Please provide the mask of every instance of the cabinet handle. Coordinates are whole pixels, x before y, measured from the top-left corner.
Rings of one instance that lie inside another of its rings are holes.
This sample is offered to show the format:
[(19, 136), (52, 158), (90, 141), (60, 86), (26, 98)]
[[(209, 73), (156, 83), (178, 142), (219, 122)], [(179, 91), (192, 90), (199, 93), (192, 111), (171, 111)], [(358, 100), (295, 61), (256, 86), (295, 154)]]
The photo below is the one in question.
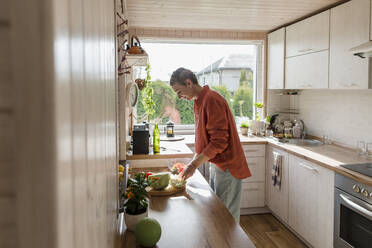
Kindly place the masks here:
[(354, 83), (351, 83), (346, 86), (349, 88), (353, 87), (358, 86), (358, 85)]
[(254, 187), (256, 188), (249, 188), (245, 190), (247, 191), (258, 191), (258, 187)]
[(254, 150), (250, 150), (248, 149), (243, 151), (248, 152), (255, 152), (260, 151), (256, 149)]
[(301, 49), (297, 51), (299, 52), (307, 52), (313, 50), (312, 48), (308, 48), (306, 49)]
[(318, 170), (314, 168), (303, 163), (299, 163), (299, 165), (307, 169), (316, 173), (318, 173)]

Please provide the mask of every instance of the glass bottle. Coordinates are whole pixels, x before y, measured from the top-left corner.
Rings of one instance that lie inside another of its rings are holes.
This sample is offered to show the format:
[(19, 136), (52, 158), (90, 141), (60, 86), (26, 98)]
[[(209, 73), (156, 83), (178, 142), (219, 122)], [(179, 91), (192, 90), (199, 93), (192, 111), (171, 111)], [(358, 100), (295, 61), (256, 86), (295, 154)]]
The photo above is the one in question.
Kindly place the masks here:
[(160, 132), (158, 126), (158, 124), (155, 124), (155, 127), (153, 131), (153, 153), (156, 154), (160, 152)]

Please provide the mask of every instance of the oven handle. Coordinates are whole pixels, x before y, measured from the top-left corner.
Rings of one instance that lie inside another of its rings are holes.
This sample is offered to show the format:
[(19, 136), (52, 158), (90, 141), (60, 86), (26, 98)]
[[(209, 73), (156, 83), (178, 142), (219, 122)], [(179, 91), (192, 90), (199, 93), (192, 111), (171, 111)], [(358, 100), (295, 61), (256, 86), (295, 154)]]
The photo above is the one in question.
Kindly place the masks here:
[(367, 209), (354, 202), (351, 198), (343, 194), (340, 194), (340, 196), (343, 200), (346, 203), (352, 208), (362, 213), (370, 218), (372, 218), (372, 213), (370, 209)]

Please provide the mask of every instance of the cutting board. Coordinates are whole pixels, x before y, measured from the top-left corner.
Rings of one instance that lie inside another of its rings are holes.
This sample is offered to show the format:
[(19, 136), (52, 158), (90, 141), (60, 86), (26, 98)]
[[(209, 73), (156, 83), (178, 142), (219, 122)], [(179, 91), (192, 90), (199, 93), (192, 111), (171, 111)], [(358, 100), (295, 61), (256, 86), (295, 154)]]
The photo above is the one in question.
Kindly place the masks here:
[(182, 192), (185, 190), (185, 187), (181, 188), (177, 188), (169, 184), (167, 187), (161, 190), (156, 190), (151, 187), (147, 187), (146, 190), (147, 191), (149, 195), (154, 196), (167, 196)]
[(178, 136), (180, 135), (172, 137), (162, 136), (160, 137), (160, 141), (180, 141), (185, 139), (185, 137), (183, 136)]

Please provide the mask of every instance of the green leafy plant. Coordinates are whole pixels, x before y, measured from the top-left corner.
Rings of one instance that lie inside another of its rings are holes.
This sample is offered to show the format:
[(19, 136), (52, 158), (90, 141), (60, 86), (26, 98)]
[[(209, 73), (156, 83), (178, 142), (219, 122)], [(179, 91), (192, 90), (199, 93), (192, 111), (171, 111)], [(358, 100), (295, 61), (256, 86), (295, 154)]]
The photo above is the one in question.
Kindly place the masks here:
[(146, 188), (148, 184), (145, 173), (138, 173), (132, 178), (128, 178), (128, 183), (126, 191), (124, 194), (124, 198), (127, 200), (124, 205), (126, 207), (125, 209), (125, 213), (135, 215), (140, 214), (146, 212), (148, 206), (147, 193)]
[(249, 128), (249, 126), (247, 122), (242, 122), (240, 125), (240, 127), (245, 128)]
[(267, 115), (269, 116), (266, 116), (266, 122), (269, 123), (270, 123), (271, 119), (271, 116)]
[(146, 66), (146, 76), (145, 83), (146, 87), (142, 90), (142, 102), (145, 112), (146, 113), (148, 122), (152, 119), (154, 112), (155, 114), (155, 108), (154, 110), (155, 103), (153, 100), (153, 96), (154, 90), (152, 86), (150, 73), (151, 69), (150, 65), (148, 63)]
[(255, 120), (260, 121), (260, 117), (262, 110), (262, 109), (264, 106), (264, 104), (259, 102), (255, 102), (254, 105), (256, 108), (255, 116)]

